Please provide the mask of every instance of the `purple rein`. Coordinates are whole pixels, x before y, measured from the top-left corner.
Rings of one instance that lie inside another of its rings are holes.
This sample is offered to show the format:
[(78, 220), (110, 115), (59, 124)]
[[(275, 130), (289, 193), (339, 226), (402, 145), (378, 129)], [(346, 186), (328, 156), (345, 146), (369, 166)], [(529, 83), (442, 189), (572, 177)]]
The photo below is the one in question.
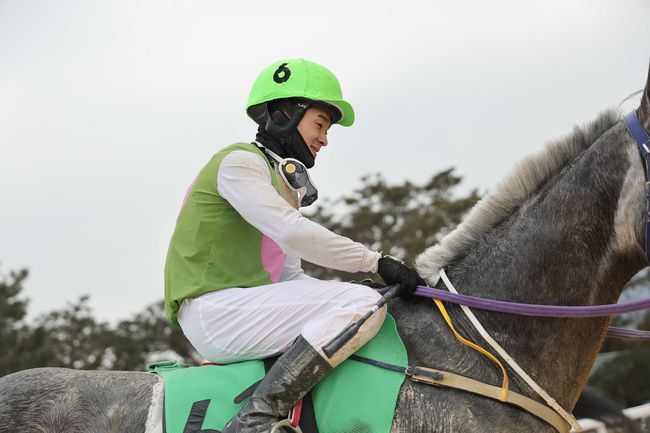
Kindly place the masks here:
[[(418, 286), (415, 294), (419, 296), (436, 299), (483, 310), (520, 315), (540, 317), (573, 318), (610, 316), (650, 309), (650, 298), (626, 303), (590, 306), (562, 306), (530, 304), (502, 301), (452, 293), (447, 291), (423, 286)], [(607, 336), (617, 338), (650, 341), (650, 331), (634, 330), (609, 326)], [(385, 288), (378, 291), (383, 294)]]

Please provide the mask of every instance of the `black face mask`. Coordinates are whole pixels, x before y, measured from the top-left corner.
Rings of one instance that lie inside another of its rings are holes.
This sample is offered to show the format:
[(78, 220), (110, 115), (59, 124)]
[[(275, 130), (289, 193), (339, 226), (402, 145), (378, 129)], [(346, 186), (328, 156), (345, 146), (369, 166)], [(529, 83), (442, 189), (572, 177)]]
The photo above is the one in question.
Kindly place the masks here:
[(290, 119), (282, 112), (278, 110), (272, 113), (269, 121), (265, 124), (258, 127), (258, 131), (256, 136), (256, 140), (282, 158), (294, 158), (301, 162), (308, 168), (313, 168), (315, 159), (304, 140), (297, 129), (297, 125), (304, 115), (307, 107), (304, 104), (301, 108), (297, 105)]

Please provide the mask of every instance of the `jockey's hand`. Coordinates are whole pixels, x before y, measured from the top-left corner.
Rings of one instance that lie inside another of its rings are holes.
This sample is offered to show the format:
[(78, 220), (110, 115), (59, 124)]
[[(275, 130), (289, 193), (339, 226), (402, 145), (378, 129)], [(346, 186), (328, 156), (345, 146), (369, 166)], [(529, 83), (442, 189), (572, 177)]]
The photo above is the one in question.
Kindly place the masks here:
[(400, 284), (400, 288), (398, 294), (402, 299), (409, 300), (414, 297), (414, 293), (418, 285), (427, 286), (424, 281), (413, 268), (409, 267), (399, 260), (391, 256), (385, 255), (378, 260), (378, 272), (387, 285), (391, 285), (396, 284)]

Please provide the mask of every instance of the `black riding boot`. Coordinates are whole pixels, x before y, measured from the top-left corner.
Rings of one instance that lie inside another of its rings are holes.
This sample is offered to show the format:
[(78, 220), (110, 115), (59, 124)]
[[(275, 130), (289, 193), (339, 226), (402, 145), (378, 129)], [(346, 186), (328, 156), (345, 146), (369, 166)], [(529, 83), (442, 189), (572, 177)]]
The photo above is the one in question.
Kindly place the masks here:
[(300, 335), (289, 350), (278, 359), (255, 390), (249, 401), (225, 427), (222, 433), (269, 433), (275, 424), (282, 418), (286, 417), (288, 413), (296, 402), (301, 398), (332, 369), (328, 362)]

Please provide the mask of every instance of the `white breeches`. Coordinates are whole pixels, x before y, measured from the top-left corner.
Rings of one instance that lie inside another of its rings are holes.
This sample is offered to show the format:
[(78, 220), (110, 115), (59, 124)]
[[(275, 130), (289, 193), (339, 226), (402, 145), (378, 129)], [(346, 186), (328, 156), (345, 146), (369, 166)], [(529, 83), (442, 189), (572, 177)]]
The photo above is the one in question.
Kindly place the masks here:
[[(302, 335), (325, 358), (321, 348), (346, 327), (359, 319), (374, 306), (381, 296), (374, 290), (363, 285), (334, 281), (324, 281), (310, 278), (282, 282), (251, 288), (231, 288), (208, 293), (193, 299), (186, 299), (181, 306), (178, 319), (185, 335), (199, 353), (207, 360), (218, 363), (229, 363), (253, 359), (261, 359), (286, 351), (298, 335)], [(386, 312), (385, 306), (373, 315), (362, 328), (358, 336), (346, 346), (340, 355), (328, 360), (333, 365), (337, 365), (344, 359), (375, 335), (383, 322)]]

